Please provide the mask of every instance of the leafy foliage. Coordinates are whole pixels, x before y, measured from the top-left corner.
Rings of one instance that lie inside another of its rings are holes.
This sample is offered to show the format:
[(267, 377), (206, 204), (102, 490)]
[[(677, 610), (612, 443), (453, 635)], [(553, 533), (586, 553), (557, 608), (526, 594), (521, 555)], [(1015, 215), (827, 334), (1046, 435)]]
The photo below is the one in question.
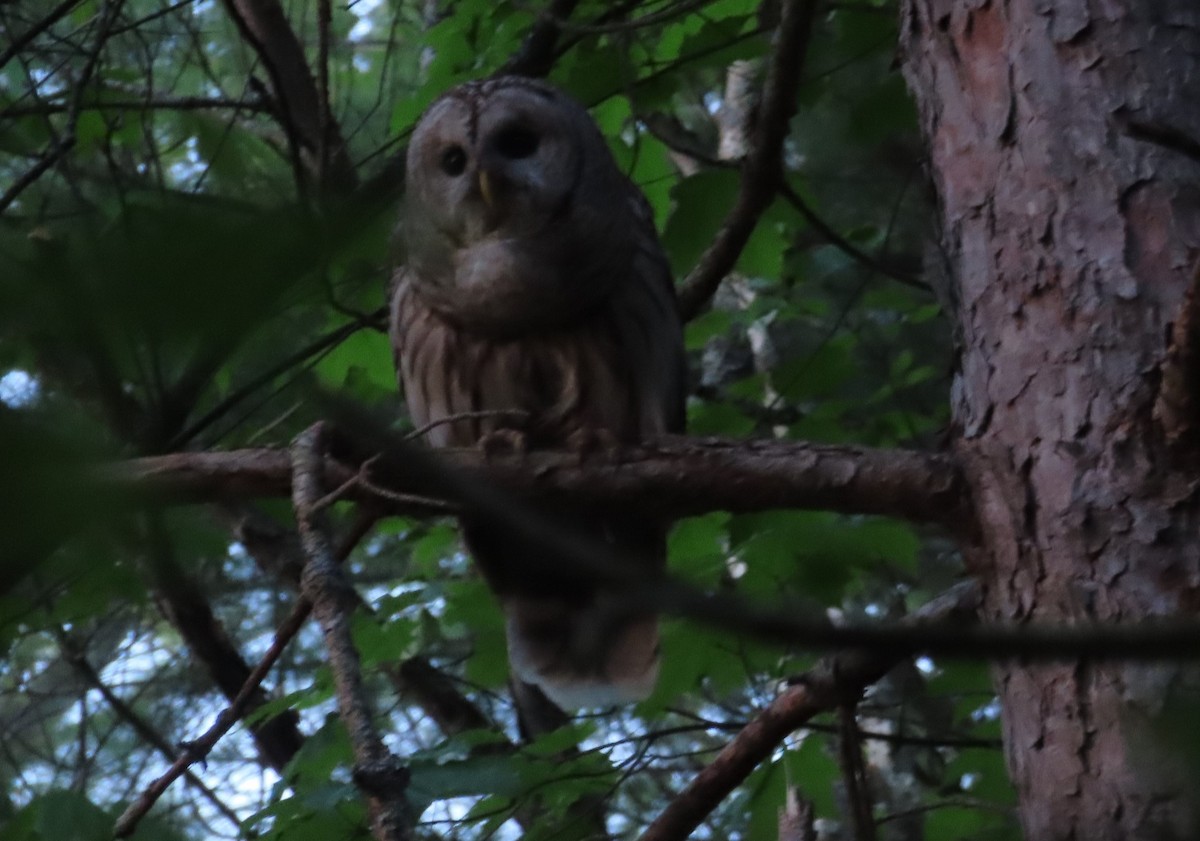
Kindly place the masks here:
[[(288, 508), (158, 511), (152, 501), (109, 499), (89, 486), (87, 466), (100, 459), (182, 450), (281, 445), (320, 416), (310, 388), (331, 387), (405, 426), (380, 315), (394, 254), (389, 239), (399, 192), (394, 164), (420, 111), (449, 85), (493, 72), (521, 50), (543, 4), (487, 1), (334, 4), (328, 70), (331, 110), (364, 187), (353, 195), (315, 198), (266, 87), (269, 75), (221, 3), (80, 0), (55, 19), (43, 3), (0, 7), (13, 56), (0, 69), (0, 425), (0, 523), (6, 543), (0, 575), (0, 835), (14, 839), (105, 838), (119, 810), (169, 764), (134, 719), (172, 745), (197, 736), (226, 703), (214, 674), (231, 663), (206, 657), (181, 619), (172, 579), (205, 605), (246, 662), (258, 658), (295, 599), (295, 578), (267, 539), (228, 530), (248, 515), (287, 525)], [(919, 267), (928, 218), (912, 107), (892, 63), (896, 12), (888, 2), (831, 3), (819, 18), (788, 143), (785, 192), (765, 214), (712, 309), (687, 327), (693, 377), (688, 424), (693, 433), (934, 447), (945, 416), (951, 340)], [(392, 748), (411, 762), (411, 798), (430, 837), (576, 837), (573, 803), (606, 796), (609, 831), (633, 838), (787, 679), (813, 664), (813, 656), (673, 619), (665, 623), (663, 676), (653, 697), (631, 710), (604, 711), (522, 746), (507, 696), (502, 619), (446, 522), (385, 521), (347, 562), (365, 602), (355, 633)], [(735, 0), (614, 4), (583, 1), (561, 33), (550, 78), (590, 106), (616, 157), (649, 198), (674, 270), (682, 278), (716, 235), (739, 187), (736, 161), (721, 158), (722, 141), (748, 139), (727, 85), (731, 65), (760, 75), (774, 6)], [(782, 598), (850, 616), (894, 616), (954, 578), (958, 561), (938, 537), (901, 522), (781, 510), (751, 515), (716, 514), (680, 523), (671, 538), (671, 568), (694, 582), (772, 602)], [(922, 661), (873, 687), (860, 711), (881, 838), (1015, 838), (987, 675), (981, 669)], [(243, 726), (194, 771), (215, 794), (176, 784), (134, 838), (366, 838), (346, 733), (338, 721), (318, 632), (307, 627), (267, 682), (276, 698), (247, 723), (295, 709), (305, 742), (285, 766), (272, 767)], [(698, 837), (771, 839), (789, 786), (811, 799), (826, 830), (844, 821), (844, 790), (827, 721), (795, 734), (707, 822)], [(395, 673), (399, 660), (430, 660), (494, 727), (447, 731), (432, 721)], [(319, 57), (317, 4), (292, 4), (287, 12), (314, 68)], [(807, 208), (844, 240), (834, 244), (805, 214)]]

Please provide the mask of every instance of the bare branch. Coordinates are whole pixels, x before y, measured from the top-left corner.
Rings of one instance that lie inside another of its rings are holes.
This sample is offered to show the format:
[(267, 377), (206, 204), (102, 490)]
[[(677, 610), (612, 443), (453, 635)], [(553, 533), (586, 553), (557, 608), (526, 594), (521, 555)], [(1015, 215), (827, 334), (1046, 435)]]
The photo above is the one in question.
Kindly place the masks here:
[[(239, 697), (251, 674), (251, 670), (194, 580), (178, 565), (159, 513), (152, 513), (148, 519), (148, 562), (146, 566), (155, 600), (164, 615), (180, 634), (190, 652), (208, 672), (218, 689), (231, 701)], [(289, 711), (251, 725), (249, 730), (264, 760), (278, 771), (282, 771), (301, 746), (303, 739), (298, 728), (298, 716)], [(246, 699), (242, 707), (244, 713), (250, 714), (268, 702), (268, 696), (258, 689)]]
[(0, 213), (4, 212), (22, 193), (73, 148), (76, 142), (76, 130), (81, 107), (104, 46), (108, 39), (111, 26), (121, 7), (123, 0), (108, 0), (100, 11), (95, 42), (75, 85), (68, 111), (66, 132), (46, 150), (32, 168), (16, 180), (0, 197)]
[(336, 696), (343, 724), (348, 731), (356, 762), (355, 781), (367, 796), (375, 837), (380, 841), (406, 841), (412, 838), (413, 816), (404, 794), (409, 773), (385, 747), (373, 720), (362, 678), (361, 661), (352, 637), (350, 621), (357, 599), (337, 564), (323, 512), (314, 509), (314, 503), (323, 496), (322, 426), (318, 423), (297, 437), (291, 451), (294, 468), (293, 503), (306, 560), (302, 578), (302, 589), (322, 630), (336, 689)]
[[(877, 656), (904, 656), (917, 653), (998, 660), (1020, 657), (1043, 660), (1200, 659), (1200, 630), (1195, 622), (1089, 623), (1070, 625), (994, 625), (962, 630), (927, 626), (900, 627), (890, 624), (832, 625), (826, 617), (783, 604), (771, 607), (730, 592), (707, 593), (677, 580), (646, 578), (646, 560), (616, 553), (524, 505), (524, 491), (543, 494), (553, 487), (558, 501), (568, 495), (576, 502), (589, 502), (598, 510), (620, 510), (634, 504), (642, 514), (681, 510), (698, 499), (722, 500), (716, 507), (748, 511), (742, 498), (755, 492), (757, 508), (808, 504), (822, 508), (822, 498), (863, 501), (859, 459), (838, 460), (840, 472), (805, 457), (773, 477), (779, 495), (772, 497), (743, 476), (718, 471), (706, 480), (703, 468), (697, 473), (700, 496), (693, 493), (686, 470), (666, 471), (660, 461), (640, 476), (626, 464), (596, 468), (579, 467), (577, 455), (553, 454), (562, 468), (541, 471), (526, 464), (480, 470), (481, 453), (471, 452), (475, 470), (456, 469), (435, 455), (404, 443), (345, 407), (344, 416), (350, 424), (366, 422), (356, 440), (339, 433), (335, 446), (357, 465), (370, 459), (377, 469), (376, 483), (422, 489), (425, 496), (450, 502), (475, 517), (500, 518), (514, 533), (545, 548), (524, 558), (528, 575), (542, 574), (550, 563), (569, 562), (581, 578), (624, 591), (628, 596), (612, 609), (615, 622), (627, 612), (657, 612), (685, 617), (780, 644), (813, 649), (865, 648)], [(225, 498), (232, 487), (261, 494), (280, 494), (289, 482), (280, 472), (278, 451), (245, 451), (235, 455), (260, 469), (252, 477), (236, 471), (219, 480), (220, 454), (178, 455), (125, 464), (124, 487), (132, 490), (139, 476), (160, 505), (174, 479), (177, 493), (180, 466), (189, 472), (188, 491), (204, 486), (210, 497)], [(323, 464), (324, 482), (345, 482), (358, 469), (327, 458)], [(919, 495), (931, 490), (905, 480), (897, 485)], [(957, 472), (948, 460), (943, 478), (953, 483)], [(947, 505), (962, 506), (961, 491), (947, 496)], [(957, 524), (969, 534), (970, 515), (962, 512)], [(788, 476), (793, 467), (805, 482), (790, 486)], [(121, 481), (120, 470), (108, 470), (109, 483)], [(753, 442), (768, 447), (797, 445), (786, 442)], [(867, 481), (876, 505), (878, 484)]]
[[(272, 111), (270, 104), (258, 99), (237, 100), (220, 97), (194, 96), (151, 99), (88, 101), (81, 103), (80, 111), (94, 110), (169, 111), (184, 111), (214, 109), (226, 109), (258, 113), (268, 113)], [(13, 118), (54, 114), (68, 112), (71, 103), (59, 102), (45, 102), (35, 105), (13, 106), (0, 111), (0, 117)]]
[[(248, 676), (236, 695), (210, 728), (197, 740), (186, 743), (184, 752), (164, 774), (150, 784), (119, 818), (114, 829), (114, 837), (125, 837), (133, 833), (141, 819), (174, 781), (188, 772), (190, 765), (204, 760), (222, 736), (243, 718), (254, 699), (261, 694), (261, 684), (280, 657), (289, 642), (293, 639), (310, 615), (312, 606), (308, 599), (301, 596), (293, 606), (292, 611), (276, 631), (272, 644)], [(363, 535), (363, 526), (351, 530), (338, 548), (338, 557), (344, 559)]]
[(780, 193), (804, 218), (808, 225), (828, 242), (865, 267), (905, 285), (927, 292), (931, 291), (930, 286), (922, 280), (883, 262), (879, 259), (863, 251), (840, 234), (821, 218), (787, 182), (782, 180), (779, 186)]
[(35, 23), (27, 30), (14, 38), (7, 48), (0, 55), (0, 69), (6, 66), (8, 62), (38, 36), (77, 6), (83, 0), (63, 0), (46, 15)]
[[(767, 759), (786, 737), (816, 715), (857, 699), (865, 687), (879, 680), (899, 661), (898, 657), (861, 652), (836, 655), (802, 677), (752, 720), (684, 790), (678, 794), (643, 834), (640, 841), (681, 841), (689, 836), (712, 810), (750, 774), (758, 764)], [(960, 585), (931, 602), (914, 615), (913, 622), (961, 623), (973, 621), (976, 596), (973, 587)]]
[[(275, 95), (279, 101), (281, 120), (303, 171), (317, 173), (321, 191), (339, 195), (349, 194), (357, 185), (357, 176), (339, 127), (332, 117), (323, 125), (321, 98), (302, 45), (288, 22), (282, 6), (277, 0), (225, 0), (225, 5), (246, 41), (251, 45), (268, 69)], [(321, 151), (324, 147), (329, 150), (329, 166), (327, 172), (320, 169)]]
[(237, 695), (209, 729), (197, 740), (186, 743), (185, 750), (165, 773), (150, 784), (116, 821), (113, 836), (119, 838), (127, 837), (135, 831), (139, 822), (173, 782), (186, 773), (191, 765), (204, 759), (223, 735), (241, 719), (248, 705), (259, 689), (263, 680), (277, 661), (286, 646), (305, 622), (311, 610), (311, 605), (305, 600), (300, 600), (277, 630), (271, 646), (250, 674)]
[(681, 311), (685, 319), (692, 319), (708, 304), (723, 279), (734, 266), (761, 216), (773, 201), (782, 177), (783, 147), (788, 131), (790, 118), (795, 113), (800, 74), (803, 66), (818, 4), (816, 0), (784, 0), (778, 29), (773, 41), (773, 49), (755, 122), (753, 145), (745, 161), (739, 193), (714, 242), (704, 253), (679, 290)]
[[(565, 494), (607, 508), (634, 508), (642, 513), (668, 517), (692, 516), (719, 510), (739, 513), (784, 508), (802, 508), (889, 515), (961, 529), (969, 524), (967, 492), (955, 462), (949, 455), (767, 439), (742, 441), (708, 438), (669, 437), (632, 448), (610, 462), (581, 464), (577, 453), (535, 452), (515, 457), (487, 456), (475, 449), (439, 451), (446, 464), (466, 472), (466, 482), (487, 481), (524, 496), (557, 498)], [(289, 463), (286, 453), (275, 448), (223, 452), (190, 452), (130, 460), (107, 470), (107, 479), (161, 497), (186, 501), (283, 496), (290, 492)], [(391, 473), (382, 466), (371, 472), (372, 482), (394, 493), (439, 498), (411, 474)], [(356, 476), (354, 469), (330, 460), (326, 465), (326, 481), (334, 487)], [(351, 499), (365, 489), (350, 490)]]
[(579, 0), (553, 0), (545, 10), (541, 12), (528, 33), (519, 50), (505, 62), (496, 75), (517, 75), (539, 77), (546, 75), (551, 68), (556, 57), (556, 45), (564, 25), (578, 4)]
[(855, 703), (844, 703), (838, 707), (839, 737), (838, 741), (839, 763), (851, 815), (855, 841), (874, 841), (877, 837), (869, 785), (863, 758), (862, 741), (857, 722), (856, 707)]
[[(410, 657), (397, 665), (384, 667), (398, 694), (418, 705), (449, 736), (471, 729), (493, 729), (493, 725), (480, 709), (461, 693), (450, 678), (422, 657)], [(265, 572), (281, 579), (290, 587), (299, 588), (301, 570), (304, 562), (297, 533), (279, 524), (272, 518), (251, 509), (233, 509), (233, 530), (236, 537)], [(336, 556), (339, 562), (343, 561), (377, 521), (376, 511), (365, 507), (359, 509), (353, 524), (339, 542)], [(357, 608), (370, 612), (371, 608), (359, 599)], [(301, 603), (307, 616), (309, 602), (301, 596)]]
[[(86, 684), (97, 691), (109, 705), (116, 716), (127, 723), (141, 739), (152, 746), (169, 761), (176, 761), (180, 752), (174, 745), (103, 682), (98, 672), (63, 628), (56, 631), (64, 657), (78, 673)], [(218, 797), (216, 793), (191, 771), (185, 771), (187, 783), (193, 786), (225, 817), (240, 829), (241, 820), (237, 814)]]

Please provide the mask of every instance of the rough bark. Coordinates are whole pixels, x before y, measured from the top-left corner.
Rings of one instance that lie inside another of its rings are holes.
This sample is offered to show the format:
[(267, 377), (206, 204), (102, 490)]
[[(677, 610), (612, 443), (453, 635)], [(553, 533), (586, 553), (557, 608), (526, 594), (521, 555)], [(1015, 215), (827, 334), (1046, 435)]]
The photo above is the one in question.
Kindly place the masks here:
[[(1166, 447), (1152, 413), (1172, 322), (1178, 317), (1200, 245), (1200, 7), (1191, 0), (905, 0), (901, 25), (907, 77), (917, 100), (942, 211), (941, 241), (954, 275), (962, 367), (953, 393), (959, 452), (980, 515), (980, 538), (967, 560), (984, 585), (984, 617), (996, 621), (1133, 621), (1144, 617), (1193, 615), (1200, 606), (1200, 502), (1195, 491), (1195, 455)], [(1028, 839), (1160, 839), (1196, 837), (1195, 750), (1166, 726), (1177, 703), (1194, 715), (1196, 673), (1179, 666), (1112, 662), (1027, 665), (1012, 661), (995, 666), (1008, 762)]]
[[(967, 500), (955, 460), (942, 454), (777, 440), (733, 440), (669, 436), (605, 457), (581, 461), (579, 454), (545, 451), (512, 456), (486, 455), (477, 448), (439, 450), (438, 457), (444, 466), (457, 469), (466, 477), (533, 498), (560, 498), (562, 494), (605, 508), (625, 508), (668, 518), (698, 515), (716, 510), (745, 512), (794, 507), (898, 516), (920, 522), (939, 522), (954, 530), (965, 527)], [(288, 495), (291, 480), (288, 456), (280, 450), (257, 449), (226, 452), (192, 452), (142, 458), (106, 467), (96, 478), (102, 492), (123, 488), (159, 499), (205, 501)], [(394, 470), (375, 462), (367, 472), (370, 483), (398, 496), (396, 510), (421, 510), (422, 501), (435, 501), (443, 489), (417, 469)], [(356, 475), (348, 466), (328, 461), (325, 478), (333, 488), (346, 483)], [(369, 487), (346, 488), (346, 497), (379, 502), (379, 494)], [(423, 449), (411, 453), (413, 459), (430, 460)]]

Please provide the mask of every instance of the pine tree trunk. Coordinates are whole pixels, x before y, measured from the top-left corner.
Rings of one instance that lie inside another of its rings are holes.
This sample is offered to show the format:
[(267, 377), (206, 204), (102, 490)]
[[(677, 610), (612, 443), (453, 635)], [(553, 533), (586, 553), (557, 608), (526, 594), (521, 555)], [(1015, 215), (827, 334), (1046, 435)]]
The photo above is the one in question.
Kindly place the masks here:
[[(971, 570), (984, 584), (986, 618), (1000, 622), (1132, 621), (1148, 617), (1194, 615), (1200, 608), (1200, 462), (1185, 436), (1170, 448), (1155, 410), (1173, 322), (1179, 317), (1200, 249), (1200, 0), (904, 0), (902, 24), (905, 71), (916, 98), (941, 208), (941, 245), (950, 277), (962, 359), (953, 394), (958, 440), (980, 517), (979, 544), (967, 553)], [(1008, 661), (995, 666), (1008, 763), (1028, 839), (1164, 839), (1197, 837), (1197, 672), (1180, 664), (1079, 662), (1035, 665)]]

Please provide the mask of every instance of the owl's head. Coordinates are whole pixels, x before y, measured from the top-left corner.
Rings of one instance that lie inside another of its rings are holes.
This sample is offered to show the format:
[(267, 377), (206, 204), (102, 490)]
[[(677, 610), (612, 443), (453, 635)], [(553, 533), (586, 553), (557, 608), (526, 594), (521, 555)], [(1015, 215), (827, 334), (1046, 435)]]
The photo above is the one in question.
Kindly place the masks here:
[(517, 235), (534, 232), (552, 221), (590, 173), (583, 170), (597, 158), (608, 159), (608, 150), (586, 111), (572, 99), (547, 84), (524, 78), (508, 77), (468, 83), (450, 91), (434, 103), (421, 118), (410, 143), (407, 162), (409, 202), (419, 212), (434, 217), (438, 228), (465, 244), (494, 234)]
[(615, 163), (601, 133), (582, 106), (552, 86), (527, 78), (504, 77), (463, 84), (436, 100), (420, 119), (410, 142), (407, 160), (406, 208), (403, 229), (410, 272), (432, 305), (462, 322), (501, 321), (511, 329), (554, 325), (589, 303), (615, 281), (614, 262), (627, 259), (630, 221), (624, 212), (632, 187)]

